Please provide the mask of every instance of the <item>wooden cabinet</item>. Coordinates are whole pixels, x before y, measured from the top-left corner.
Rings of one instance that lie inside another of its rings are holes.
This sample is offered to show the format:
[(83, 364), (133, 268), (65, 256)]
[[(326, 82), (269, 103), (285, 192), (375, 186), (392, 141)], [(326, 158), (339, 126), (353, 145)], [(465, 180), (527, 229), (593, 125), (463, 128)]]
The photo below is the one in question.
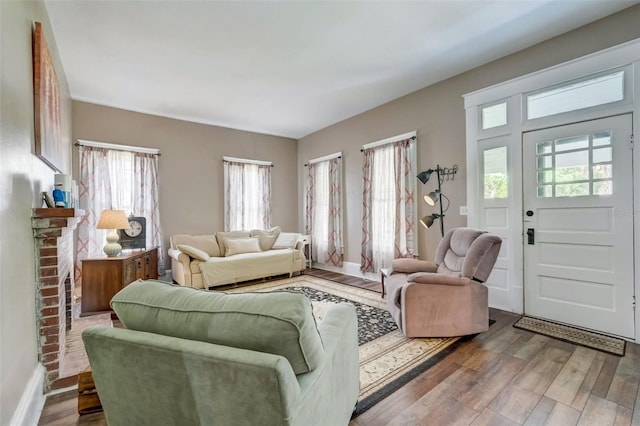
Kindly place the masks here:
[(137, 279), (157, 279), (157, 247), (143, 250), (128, 250), (117, 257), (104, 257), (82, 260), (82, 281), (81, 314), (86, 315), (99, 312), (111, 311), (109, 304), (110, 300), (118, 291)]

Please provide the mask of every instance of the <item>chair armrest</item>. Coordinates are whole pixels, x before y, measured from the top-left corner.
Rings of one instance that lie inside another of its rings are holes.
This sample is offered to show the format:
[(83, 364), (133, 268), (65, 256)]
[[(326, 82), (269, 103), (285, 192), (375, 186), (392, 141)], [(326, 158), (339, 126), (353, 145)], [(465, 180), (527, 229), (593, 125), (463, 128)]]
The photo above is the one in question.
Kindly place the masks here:
[(309, 244), (310, 235), (299, 235), (298, 239), (294, 248), (300, 251), (304, 251), (305, 246)]
[(417, 272), (407, 276), (407, 281), (422, 284), (450, 285), (460, 286), (467, 285), (472, 281), (466, 277), (459, 277), (443, 274), (424, 272)]
[(181, 263), (186, 267), (188, 267), (191, 259), (187, 254), (177, 249), (170, 248), (168, 251), (168, 255), (173, 259)]
[(410, 274), (420, 272), (436, 272), (439, 266), (433, 262), (429, 261), (411, 258), (399, 258), (393, 260), (391, 264), (392, 273), (405, 273)]

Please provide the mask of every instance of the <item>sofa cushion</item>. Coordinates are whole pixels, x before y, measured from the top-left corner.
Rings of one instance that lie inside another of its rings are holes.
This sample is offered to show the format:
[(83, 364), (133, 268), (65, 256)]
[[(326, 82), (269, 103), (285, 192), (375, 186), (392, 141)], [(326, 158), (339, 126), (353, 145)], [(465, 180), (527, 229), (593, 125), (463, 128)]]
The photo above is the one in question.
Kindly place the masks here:
[(216, 257), (221, 255), (218, 242), (215, 235), (198, 235), (178, 234), (171, 237), (171, 246), (177, 248), (178, 245), (187, 245), (206, 252), (209, 256)]
[(206, 252), (197, 248), (188, 245), (180, 244), (176, 246), (179, 250), (188, 255), (192, 258), (202, 261), (206, 261), (211, 257)]
[(231, 231), (229, 232), (217, 232), (216, 237), (220, 250), (220, 255), (224, 257), (226, 252), (225, 243), (225, 239), (244, 238), (250, 238), (250, 231)]
[(312, 371), (319, 365), (323, 357), (323, 344), (317, 329), (310, 300), (302, 294), (290, 292), (246, 293), (228, 294), (172, 285), (153, 280), (138, 280), (125, 287), (112, 298), (111, 306), (125, 327), (129, 329), (212, 343), (280, 355), (286, 358), (296, 374)]
[(275, 249), (291, 249), (295, 248), (298, 240), (301, 235), (300, 233), (281, 232), (278, 237), (272, 248)]
[(241, 238), (233, 239), (229, 238), (225, 240), (225, 257), (233, 256), (237, 254), (250, 253), (260, 252), (262, 251), (260, 247), (258, 238)]
[(264, 251), (271, 249), (275, 243), (281, 231), (280, 227), (276, 226), (267, 231), (255, 229), (250, 231), (251, 237), (257, 237), (259, 241), (261, 250)]

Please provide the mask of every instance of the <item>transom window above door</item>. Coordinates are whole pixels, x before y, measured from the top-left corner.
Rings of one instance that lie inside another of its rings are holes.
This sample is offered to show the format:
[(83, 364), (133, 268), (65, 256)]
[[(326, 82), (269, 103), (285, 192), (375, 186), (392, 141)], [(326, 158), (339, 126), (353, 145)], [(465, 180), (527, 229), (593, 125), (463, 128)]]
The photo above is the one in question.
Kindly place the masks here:
[(612, 131), (602, 131), (587, 135), (577, 135), (549, 141), (540, 142), (536, 144), (537, 194), (538, 198), (612, 195), (613, 191), (612, 136)]

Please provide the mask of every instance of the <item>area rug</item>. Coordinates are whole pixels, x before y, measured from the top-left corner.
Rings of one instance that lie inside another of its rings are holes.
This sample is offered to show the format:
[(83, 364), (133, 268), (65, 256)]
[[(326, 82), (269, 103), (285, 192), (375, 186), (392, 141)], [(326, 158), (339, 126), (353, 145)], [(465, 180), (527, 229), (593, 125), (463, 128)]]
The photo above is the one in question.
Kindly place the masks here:
[(620, 356), (624, 356), (625, 352), (625, 340), (604, 335), (586, 330), (532, 317), (524, 316), (512, 326), (522, 329), (582, 346), (609, 353)]
[(380, 293), (309, 276), (301, 276), (224, 290), (226, 292), (274, 291), (281, 290), (302, 292), (312, 300), (314, 315), (319, 321), (331, 304), (346, 302), (353, 303), (357, 310), (360, 365), (360, 382), (361, 390), (353, 417), (362, 413), (435, 364), (453, 351), (463, 339), (458, 337), (450, 338), (407, 338), (400, 332), (385, 306), (385, 301), (381, 299)]

